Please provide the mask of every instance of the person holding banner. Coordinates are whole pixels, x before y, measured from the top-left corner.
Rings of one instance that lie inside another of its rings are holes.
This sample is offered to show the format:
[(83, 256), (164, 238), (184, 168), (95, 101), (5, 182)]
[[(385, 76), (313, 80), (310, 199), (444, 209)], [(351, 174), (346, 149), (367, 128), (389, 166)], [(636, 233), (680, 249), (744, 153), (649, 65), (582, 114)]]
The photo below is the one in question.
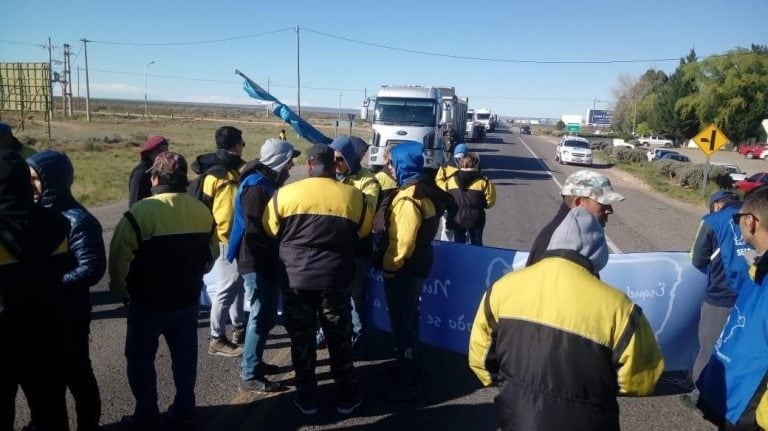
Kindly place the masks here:
[(481, 299), (471, 331), (469, 347), (469, 366), (484, 385), (498, 384), (500, 390), (495, 402), (499, 426), (504, 430), (570, 431), (619, 430), (619, 408), (616, 395), (643, 396), (652, 392), (664, 368), (664, 362), (652, 328), (640, 309), (622, 292), (600, 281), (596, 275), (608, 263), (608, 250), (603, 229), (596, 218), (584, 208), (578, 207), (570, 210), (555, 231), (542, 259), (530, 267), (508, 273), (491, 286)]
[(396, 179), (399, 189), (390, 207), (388, 219), (388, 243), (382, 262), (384, 285), (391, 326), (397, 350), (396, 362), (399, 368), (399, 380), (388, 394), (391, 401), (412, 401), (421, 395), (421, 376), (419, 348), (419, 318), (418, 305), (423, 281), (430, 273), (433, 262), (432, 240), (437, 232), (441, 215), (453, 199), (450, 195), (431, 184), (423, 173), (423, 145), (415, 141), (407, 141), (391, 148), (388, 167)]
[(741, 200), (731, 191), (721, 190), (712, 195), (709, 201), (709, 213), (702, 218), (691, 252), (691, 261), (694, 267), (707, 274), (706, 296), (701, 306), (698, 334), (700, 348), (692, 370), (692, 380), (695, 382), (708, 362), (714, 346), (736, 300), (742, 275), (747, 273), (748, 265), (744, 257), (751, 246), (745, 242), (737, 225), (733, 223), (732, 214), (740, 212)]
[(714, 347), (714, 351), (696, 383), (700, 391), (698, 406), (704, 413), (706, 418), (725, 430), (745, 430), (768, 429), (768, 336), (768, 252), (768, 187), (761, 187), (746, 195), (740, 210), (732, 214), (732, 222), (739, 227), (745, 241), (758, 252), (747, 272), (741, 274), (743, 278), (737, 282), (740, 289), (732, 310)]
[(597, 172), (588, 170), (580, 170), (567, 177), (563, 186), (561, 194), (564, 199), (555, 216), (540, 232), (535, 239), (526, 262), (526, 267), (532, 265), (541, 259), (551, 239), (553, 233), (572, 208), (583, 207), (595, 217), (603, 228), (606, 224), (609, 215), (613, 213), (613, 204), (625, 200), (624, 196), (615, 192), (609, 178)]

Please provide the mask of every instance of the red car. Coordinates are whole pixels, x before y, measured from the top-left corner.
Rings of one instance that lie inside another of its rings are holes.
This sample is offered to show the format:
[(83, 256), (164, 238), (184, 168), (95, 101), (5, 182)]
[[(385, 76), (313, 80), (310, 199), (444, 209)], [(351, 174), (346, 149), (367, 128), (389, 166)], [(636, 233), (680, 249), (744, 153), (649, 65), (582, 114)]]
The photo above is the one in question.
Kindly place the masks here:
[(745, 193), (763, 185), (768, 184), (768, 173), (762, 172), (753, 175), (743, 180), (737, 181), (734, 184), (734, 186)]
[(738, 152), (742, 155), (748, 159), (760, 158), (761, 154), (766, 148), (766, 142), (759, 142), (754, 144), (743, 145), (738, 148)]

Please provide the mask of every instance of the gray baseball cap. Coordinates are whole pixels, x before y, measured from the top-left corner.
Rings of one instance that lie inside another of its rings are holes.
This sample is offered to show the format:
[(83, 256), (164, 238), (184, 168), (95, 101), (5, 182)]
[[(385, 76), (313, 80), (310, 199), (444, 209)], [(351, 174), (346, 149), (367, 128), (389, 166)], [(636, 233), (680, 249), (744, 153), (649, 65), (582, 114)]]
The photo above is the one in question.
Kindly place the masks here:
[(625, 197), (615, 192), (609, 178), (597, 172), (588, 170), (580, 170), (567, 177), (563, 186), (562, 193), (563, 196), (570, 196), (587, 197), (603, 205), (611, 205), (625, 199)]

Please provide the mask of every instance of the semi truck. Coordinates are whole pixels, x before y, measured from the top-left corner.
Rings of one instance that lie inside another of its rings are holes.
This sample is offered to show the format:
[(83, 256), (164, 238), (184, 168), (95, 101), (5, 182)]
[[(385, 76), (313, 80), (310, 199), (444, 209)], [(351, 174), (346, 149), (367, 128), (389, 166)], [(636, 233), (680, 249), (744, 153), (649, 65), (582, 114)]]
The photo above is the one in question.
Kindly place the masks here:
[(489, 109), (485, 108), (480, 108), (475, 111), (475, 116), (477, 121), (482, 122), (487, 132), (494, 132), (496, 127), (495, 115)]
[(483, 124), (475, 119), (475, 113), (473, 109), (469, 109), (467, 112), (466, 123), (465, 142), (476, 142), (485, 137), (486, 132)]
[[(372, 136), (370, 141), (369, 158), (369, 166), (375, 170), (384, 166), (383, 152), (387, 145), (395, 145), (407, 141), (421, 142), (424, 146), (424, 169), (434, 171), (445, 163), (446, 156), (465, 134), (468, 98), (456, 96), (454, 87), (438, 86), (431, 87), (417, 86), (391, 86), (387, 85), (380, 88), (375, 97), (372, 122)], [(368, 120), (368, 107), (373, 99), (365, 99), (359, 115), (364, 120)]]

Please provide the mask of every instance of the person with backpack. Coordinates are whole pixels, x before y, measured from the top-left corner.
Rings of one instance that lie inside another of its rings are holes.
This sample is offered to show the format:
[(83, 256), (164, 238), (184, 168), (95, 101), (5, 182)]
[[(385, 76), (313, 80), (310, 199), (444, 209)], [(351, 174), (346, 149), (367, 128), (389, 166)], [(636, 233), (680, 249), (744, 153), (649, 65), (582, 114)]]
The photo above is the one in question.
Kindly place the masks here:
[(453, 231), (454, 242), (464, 244), (469, 240), (469, 244), (483, 246), (482, 237), (486, 219), (485, 209), (495, 206), (496, 194), (494, 184), (480, 171), (480, 158), (477, 153), (471, 152), (460, 158), (458, 165), (458, 171), (447, 180), (443, 189), (453, 196), (458, 206), (458, 211), (449, 225), (454, 226)]
[(65, 215), (71, 226), (68, 236), (70, 249), (73, 259), (63, 279), (64, 301), (61, 306), (64, 318), (58, 323), (63, 331), (67, 348), (61, 358), (65, 371), (63, 375), (74, 399), (77, 415), (77, 429), (82, 431), (99, 429), (101, 406), (99, 390), (90, 359), (89, 342), (91, 315), (90, 288), (99, 282), (106, 270), (106, 255), (100, 222), (72, 196), (71, 187), (74, 181), (74, 167), (66, 154), (53, 151), (42, 151), (26, 159), (31, 171), (35, 203)]
[[(458, 172), (459, 160), (469, 152), (468, 146), (464, 143), (460, 143), (453, 148), (453, 157), (451, 163), (446, 162), (446, 164), (440, 167), (437, 171), (435, 178), (435, 184), (443, 190), (447, 190), (447, 182)], [(448, 219), (447, 214), (444, 214), (440, 221), (440, 241), (454, 241), (453, 231), (454, 225), (452, 221)]]
[(301, 154), (288, 142), (270, 137), (262, 146), (259, 160), (248, 162), (244, 167), (235, 203), (235, 211), (227, 258), (231, 262), (235, 262), (244, 281), (245, 299), (250, 311), (246, 331), (241, 369), (240, 391), (273, 392), (282, 389), (281, 384), (269, 381), (266, 375), (277, 373), (279, 366), (263, 362), (263, 354), (269, 333), (276, 323), (280, 291), (286, 283), (285, 270), (278, 256), (277, 241), (266, 234), (262, 221), (267, 204), (277, 189), (285, 183), (293, 166), (293, 160)]
[(440, 218), (445, 210), (453, 204), (451, 196), (431, 183), (423, 172), (423, 145), (415, 141), (406, 141), (392, 148), (389, 154), (388, 167), (396, 179), (399, 188), (388, 211), (387, 228), (388, 244), (382, 260), (385, 292), (391, 325), (397, 350), (396, 362), (399, 370), (398, 377), (388, 396), (393, 401), (412, 401), (421, 396), (421, 368), (419, 350), (419, 299), (423, 281), (431, 272), (433, 261), (433, 252), (431, 242), (437, 232)]
[[(192, 165), (192, 170), (199, 175), (189, 186), (188, 192), (206, 204), (212, 212), (215, 224), (214, 235), (219, 243), (220, 254), (213, 267), (204, 277), (204, 282), (211, 299), (209, 354), (231, 357), (239, 357), (242, 353), (242, 348), (238, 345), (244, 343), (246, 321), (243, 307), (244, 295), (243, 281), (238, 271), (236, 262), (228, 262), (227, 257), (227, 250), (230, 239), (235, 201), (240, 179), (240, 169), (244, 163), (241, 156), (245, 146), (240, 129), (230, 126), (224, 126), (217, 129), (215, 133), (217, 152), (199, 155)], [(231, 341), (226, 337), (226, 326), (228, 316), (233, 326), (233, 333)]]

